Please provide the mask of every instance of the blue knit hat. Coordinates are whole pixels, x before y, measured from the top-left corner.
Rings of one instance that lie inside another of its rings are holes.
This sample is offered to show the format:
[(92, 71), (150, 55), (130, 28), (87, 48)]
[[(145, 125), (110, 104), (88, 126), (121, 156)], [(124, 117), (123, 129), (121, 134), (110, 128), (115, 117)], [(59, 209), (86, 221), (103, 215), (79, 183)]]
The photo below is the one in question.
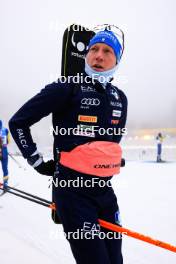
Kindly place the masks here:
[(89, 44), (88, 49), (90, 49), (90, 47), (97, 43), (103, 43), (111, 47), (114, 51), (115, 55), (117, 59), (117, 61), (119, 61), (121, 57), (122, 47), (120, 43), (115, 34), (111, 31), (105, 29), (104, 31), (100, 31), (91, 39)]

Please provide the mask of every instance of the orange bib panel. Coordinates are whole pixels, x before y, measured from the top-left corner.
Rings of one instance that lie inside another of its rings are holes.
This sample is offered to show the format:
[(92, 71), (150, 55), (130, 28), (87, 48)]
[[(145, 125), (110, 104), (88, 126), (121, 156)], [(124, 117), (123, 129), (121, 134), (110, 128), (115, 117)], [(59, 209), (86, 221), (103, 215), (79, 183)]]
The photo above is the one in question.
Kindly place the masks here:
[(59, 162), (66, 167), (70, 168), (76, 171), (83, 173), (97, 176), (104, 177), (112, 176), (112, 175), (120, 173), (121, 160), (122, 156), (122, 152), (121, 148), (119, 144), (113, 142), (103, 141), (93, 141), (95, 142), (90, 142), (79, 146), (74, 148), (74, 149), (69, 152), (64, 152), (63, 150), (60, 154), (60, 160)]

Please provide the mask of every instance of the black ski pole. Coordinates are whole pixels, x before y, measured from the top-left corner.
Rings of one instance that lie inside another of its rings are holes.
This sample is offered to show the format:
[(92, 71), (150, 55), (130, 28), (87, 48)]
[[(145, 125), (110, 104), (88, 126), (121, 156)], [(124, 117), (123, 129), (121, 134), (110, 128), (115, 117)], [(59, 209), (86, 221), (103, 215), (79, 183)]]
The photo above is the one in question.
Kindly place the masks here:
[(23, 168), (25, 170), (27, 169), (25, 168), (14, 158), (12, 154), (8, 152), (8, 154), (11, 158), (18, 166), (19, 168)]
[[(52, 209), (56, 208), (55, 207), (53, 203), (52, 205), (51, 201), (50, 203), (46, 203), (36, 199), (31, 198), (21, 194), (19, 194), (10, 190), (6, 189), (5, 192), (7, 192), (19, 197), (33, 202), (39, 204), (43, 206), (48, 207)], [(4, 191), (4, 189), (0, 187), (0, 189)]]
[(51, 202), (50, 201), (43, 198), (37, 196), (29, 193), (16, 188), (9, 186), (8, 185), (8, 189), (13, 190), (17, 192), (25, 195), (36, 199), (42, 201), (46, 203), (51, 204)]

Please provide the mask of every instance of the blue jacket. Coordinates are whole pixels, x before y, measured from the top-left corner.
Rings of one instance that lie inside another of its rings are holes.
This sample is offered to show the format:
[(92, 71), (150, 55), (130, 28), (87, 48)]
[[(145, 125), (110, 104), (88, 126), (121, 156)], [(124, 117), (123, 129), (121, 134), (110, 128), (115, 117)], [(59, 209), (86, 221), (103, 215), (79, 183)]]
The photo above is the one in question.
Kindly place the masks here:
[[(53, 130), (54, 142), (54, 154), (56, 154), (56, 149), (67, 151), (72, 149), (76, 146), (82, 144), (92, 141), (98, 140), (120, 142), (122, 135), (110, 135), (106, 133), (104, 135), (98, 131), (92, 132), (92, 127), (96, 125), (96, 130), (100, 128), (106, 129), (111, 128), (121, 129), (125, 127), (127, 112), (127, 98), (123, 92), (109, 83), (105, 90), (99, 82), (92, 83), (91, 79), (89, 78), (90, 83), (85, 82), (78, 84), (71, 82), (64, 83), (60, 81), (47, 85), (44, 89), (21, 107), (9, 122), (10, 131), (24, 157), (27, 158), (36, 151), (37, 148), (31, 136), (30, 127), (44, 117), (52, 113)], [(65, 131), (69, 128), (77, 128), (76, 134), (71, 131), (64, 135)], [(90, 133), (85, 132), (90, 130)]]
[(0, 146), (2, 153), (2, 155), (3, 159), (7, 159), (8, 155), (7, 146), (9, 142), (8, 141), (9, 139), (8, 138), (9, 132), (7, 128), (1, 127), (0, 132)]

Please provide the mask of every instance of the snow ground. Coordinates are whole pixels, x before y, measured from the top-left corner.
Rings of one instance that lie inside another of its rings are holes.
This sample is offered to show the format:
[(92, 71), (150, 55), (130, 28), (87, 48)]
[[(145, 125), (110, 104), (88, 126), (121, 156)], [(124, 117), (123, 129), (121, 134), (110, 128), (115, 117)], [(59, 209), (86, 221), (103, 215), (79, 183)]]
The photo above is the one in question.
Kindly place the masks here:
[[(123, 226), (130, 229), (169, 243), (176, 245), (176, 209), (175, 211), (176, 197), (175, 189), (176, 183), (176, 162), (171, 162), (158, 164), (153, 162), (135, 161), (128, 161), (125, 168), (122, 168), (120, 175), (114, 177), (112, 182), (120, 205)], [(50, 209), (33, 203), (9, 194), (5, 194), (0, 199), (0, 263), (5, 264), (17, 263), (20, 264), (38, 263), (51, 264), (70, 264), (75, 263), (70, 250), (69, 245), (65, 239), (60, 237), (62, 233), (62, 226), (53, 224), (50, 215)], [(124, 264), (176, 264), (176, 254), (167, 250), (128, 237), (124, 237), (123, 246)], [(9, 185), (18, 185), (18, 188), (32, 193), (47, 199), (51, 200), (48, 177), (42, 176), (38, 174), (31, 168), (26, 163), (21, 157), (16, 157), (21, 164), (28, 169), (19, 168), (10, 158), (9, 163), (10, 178)]]

